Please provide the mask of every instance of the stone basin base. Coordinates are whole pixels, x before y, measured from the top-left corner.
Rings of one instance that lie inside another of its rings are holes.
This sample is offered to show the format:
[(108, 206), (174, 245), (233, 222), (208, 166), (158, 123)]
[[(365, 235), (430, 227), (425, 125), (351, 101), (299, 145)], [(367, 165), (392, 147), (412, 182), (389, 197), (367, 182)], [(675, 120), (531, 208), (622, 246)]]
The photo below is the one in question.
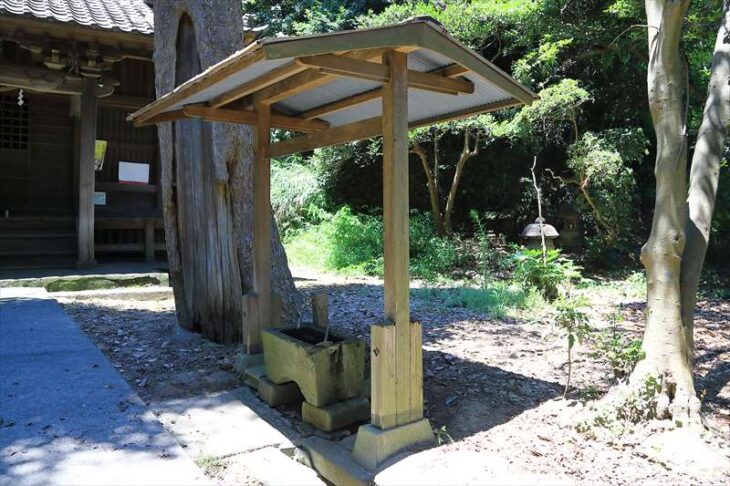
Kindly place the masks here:
[(313, 326), (302, 326), (298, 328), (267, 328), (262, 333), (265, 366), (267, 378), (277, 385), (292, 381), (298, 385), (306, 401), (316, 407), (322, 407), (360, 395), (364, 377), (365, 345), (361, 340), (346, 338), (330, 333), (327, 343), (321, 343), (324, 339), (324, 330)]

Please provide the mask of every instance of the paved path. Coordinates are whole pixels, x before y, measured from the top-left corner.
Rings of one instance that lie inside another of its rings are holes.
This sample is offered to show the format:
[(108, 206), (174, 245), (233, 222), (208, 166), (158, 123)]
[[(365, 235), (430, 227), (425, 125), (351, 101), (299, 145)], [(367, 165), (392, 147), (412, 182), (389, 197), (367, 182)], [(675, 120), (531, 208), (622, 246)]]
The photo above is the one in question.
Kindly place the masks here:
[(175, 485), (206, 484), (207, 480), (175, 440), (162, 426), (107, 359), (43, 289), (0, 288), (0, 485), (73, 484), (116, 484)]

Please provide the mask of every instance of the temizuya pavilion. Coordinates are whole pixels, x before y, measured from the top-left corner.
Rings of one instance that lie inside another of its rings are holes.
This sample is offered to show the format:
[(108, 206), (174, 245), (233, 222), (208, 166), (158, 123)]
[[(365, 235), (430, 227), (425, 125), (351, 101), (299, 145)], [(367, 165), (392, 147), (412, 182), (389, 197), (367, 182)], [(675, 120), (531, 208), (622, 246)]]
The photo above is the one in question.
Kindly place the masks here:
[[(244, 350), (249, 354), (261, 353), (261, 328), (273, 325), (271, 291), (270, 158), (383, 135), (384, 275), (384, 320), (371, 327), (371, 423), (358, 429), (353, 456), (360, 464), (372, 469), (404, 447), (433, 439), (432, 430), (423, 415), (422, 349), (420, 324), (409, 321), (408, 167), (409, 163), (408, 129), (533, 102), (537, 96), (476, 53), (458, 42), (433, 20), (420, 18), (400, 24), (369, 29), (290, 38), (265, 38), (252, 43), (130, 116), (137, 126), (194, 118), (255, 126), (253, 255), (254, 261), (254, 295), (246, 295), (246, 317), (243, 324)], [(272, 127), (306, 133), (274, 144), (269, 141)]]

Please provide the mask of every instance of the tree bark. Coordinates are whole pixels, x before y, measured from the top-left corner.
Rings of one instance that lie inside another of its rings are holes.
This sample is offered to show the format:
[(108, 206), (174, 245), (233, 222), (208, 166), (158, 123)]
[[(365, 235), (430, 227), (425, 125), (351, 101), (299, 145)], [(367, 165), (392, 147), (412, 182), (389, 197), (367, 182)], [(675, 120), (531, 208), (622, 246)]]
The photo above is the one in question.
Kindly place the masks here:
[[(411, 151), (418, 156), (423, 168), (427, 181), (427, 186), (432, 214), (437, 234), (443, 236), (446, 234), (444, 226), (443, 218), (440, 207), (436, 175), (430, 168), (428, 154), (424, 147), (420, 143), (416, 142), (412, 145)], [(437, 151), (437, 143), (434, 139), (434, 151)], [(434, 153), (435, 160), (437, 160), (437, 155)]]
[(691, 364), (688, 358), (688, 345), (681, 318), (680, 269), (685, 242), (687, 141), (686, 132), (686, 112), (687, 68), (679, 50), (683, 18), (688, 6), (689, 0), (646, 0), (645, 5), (647, 14), (649, 58), (647, 77), (649, 103), (657, 140), (657, 153), (655, 165), (656, 197), (653, 222), (649, 239), (642, 249), (641, 259), (646, 269), (648, 289), (647, 294), (646, 321), (643, 345), (646, 357), (636, 367), (629, 382), (635, 386), (642, 386), (650, 376), (655, 378), (661, 387), (657, 402), (657, 414), (661, 417), (670, 416), (679, 421), (692, 418), (699, 413), (699, 401), (695, 392)]
[[(168, 258), (179, 323), (186, 329), (200, 332), (213, 341), (228, 343), (240, 342), (242, 327), (242, 295), (251, 288), (253, 279), (252, 251), (252, 127), (192, 120), (157, 124), (160, 147), (162, 196)], [(239, 2), (234, 0), (155, 0), (154, 5), (155, 31), (154, 59), (157, 95), (161, 96), (186, 80), (241, 48), (243, 43), (243, 28)], [(285, 255), (272, 218), (272, 262), (274, 291), (282, 297), (284, 321), (292, 321), (298, 311), (300, 298), (294, 286)]]
[(704, 114), (692, 160), (688, 201), (688, 218), (685, 225), (686, 243), (681, 265), (682, 321), (689, 346), (689, 360), (693, 361), (694, 348), (693, 323), (699, 281), (709, 241), (712, 218), (715, 204), (721, 163), (728, 132), (727, 126), (730, 121), (730, 86), (727, 82), (730, 78), (730, 2), (726, 0), (723, 4), (723, 15), (716, 40)]
[(481, 137), (481, 132), (476, 130), (475, 140), (473, 149), (470, 148), (471, 130), (467, 128), (464, 135), (464, 144), (462, 152), (456, 166), (444, 213), (444, 226), (447, 234), (451, 234), (453, 230), (452, 225), (452, 217), (455, 205), (455, 201), (461, 178), (463, 174), (466, 163), (478, 154), (479, 150), (479, 145)]

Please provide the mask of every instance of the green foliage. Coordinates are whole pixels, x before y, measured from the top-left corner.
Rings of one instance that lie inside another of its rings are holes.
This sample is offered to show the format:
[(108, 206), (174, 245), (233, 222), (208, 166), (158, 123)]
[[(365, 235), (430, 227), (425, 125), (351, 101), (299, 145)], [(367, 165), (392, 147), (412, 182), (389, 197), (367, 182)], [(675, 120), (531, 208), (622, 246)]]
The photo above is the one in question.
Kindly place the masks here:
[(568, 343), (569, 356), (572, 349), (576, 342), (582, 343), (591, 331), (587, 314), (581, 309), (587, 305), (586, 299), (570, 296), (566, 296), (556, 301), (555, 306), (556, 312), (554, 320), (555, 325), (565, 332)]
[(280, 231), (285, 235), (310, 223), (316, 223), (322, 214), (324, 203), (324, 197), (320, 180), (311, 164), (305, 164), (295, 158), (285, 162), (274, 159), (271, 165), (271, 195), (272, 207)]
[[(351, 208), (345, 206), (332, 215), (322, 218), (321, 221), (289, 236), (285, 242), (287, 252), (292, 264), (351, 273), (358, 273), (372, 275), (383, 275), (383, 225), (381, 217), (354, 213)], [(410, 217), (410, 271), (413, 276), (426, 279), (435, 279), (450, 272), (460, 264), (459, 241), (435, 235), (430, 215), (415, 213)]]
[(367, 274), (382, 274), (382, 260), (383, 250), (382, 241), (383, 227), (381, 219), (373, 216), (361, 215), (355, 215), (349, 207), (344, 207), (337, 211), (326, 225), (326, 232), (328, 239), (327, 246), (329, 255), (328, 262), (330, 267), (339, 270), (345, 269), (352, 270), (360, 270)]
[(556, 312), (554, 320), (556, 326), (565, 332), (567, 340), (568, 374), (564, 393), (563, 397), (567, 396), (569, 390), (572, 371), (572, 349), (576, 342), (582, 343), (585, 338), (591, 331), (587, 314), (580, 309), (586, 305), (586, 300), (570, 296), (565, 296), (557, 301), (555, 306)]
[(479, 51), (487, 50), (494, 51), (496, 55), (506, 55), (529, 42), (533, 30), (539, 21), (539, 15), (546, 1), (542, 0), (527, 2), (523, 0), (453, 0), (448, 2), (416, 1), (395, 2), (379, 14), (370, 14), (360, 19), (360, 25), (364, 27), (379, 26), (399, 22), (415, 16), (429, 16), (435, 18), (454, 36), (462, 42)]
[(595, 351), (591, 354), (596, 358), (602, 358), (608, 360), (611, 366), (614, 381), (616, 382), (629, 376), (638, 362), (645, 358), (645, 354), (642, 348), (642, 340), (633, 340), (623, 335), (619, 332), (618, 327), (624, 320), (624, 316), (619, 312), (613, 313), (610, 317), (611, 328), (597, 334), (595, 338)]
[(581, 268), (568, 258), (561, 256), (560, 250), (548, 250), (544, 260), (541, 250), (524, 249), (513, 256), (514, 278), (518, 281), (535, 288), (549, 301), (555, 301), (559, 296), (560, 289), (565, 287), (573, 281), (581, 278), (580, 272)]
[(631, 222), (636, 218), (634, 201), (636, 192), (636, 185), (632, 165), (639, 163), (648, 152), (648, 142), (641, 129), (629, 129), (617, 128), (598, 133), (587, 132), (574, 144), (568, 150), (567, 168), (574, 174), (574, 182), (586, 192), (581, 200), (596, 221), (599, 230), (613, 239), (617, 238), (623, 230), (632, 227)]
[(558, 70), (560, 58), (560, 54), (574, 42), (572, 38), (553, 41), (551, 35), (546, 35), (536, 50), (531, 51), (513, 64), (513, 77), (525, 85), (539, 89), (544, 88), (549, 82), (553, 81), (557, 78), (556, 73)]
[(414, 296), (424, 299), (437, 299), (449, 307), (464, 308), (487, 312), (491, 316), (498, 319), (516, 316), (526, 311), (537, 314), (546, 308), (546, 303), (538, 291), (530, 287), (525, 287), (515, 282), (503, 280), (496, 280), (485, 283), (479, 288), (465, 286), (445, 288), (424, 288), (412, 290)]
[(267, 35), (275, 36), (290, 35), (300, 35), (349, 29), (355, 27), (357, 17), (371, 9), (381, 9), (386, 1), (376, 0), (352, 0), (345, 2), (338, 0), (243, 0), (242, 5), (243, 13), (255, 16), (255, 25), (268, 25)]
[(445, 444), (450, 444), (455, 442), (448, 432), (445, 425), (438, 428), (434, 428), (433, 431), (439, 446)]
[[(528, 106), (523, 107), (511, 121), (503, 125), (501, 133), (515, 140), (523, 140), (538, 146), (543, 141), (560, 145), (578, 136), (578, 119), (585, 104), (592, 100), (591, 94), (575, 79), (564, 79), (545, 88), (538, 93), (540, 99)], [(573, 135), (566, 138), (566, 134)]]

